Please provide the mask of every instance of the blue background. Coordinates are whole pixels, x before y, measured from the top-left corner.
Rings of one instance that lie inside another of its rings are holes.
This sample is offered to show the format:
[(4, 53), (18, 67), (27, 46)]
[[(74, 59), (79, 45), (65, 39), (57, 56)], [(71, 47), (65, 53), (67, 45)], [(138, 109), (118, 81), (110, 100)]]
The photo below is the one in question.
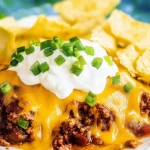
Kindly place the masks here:
[[(53, 11), (52, 5), (56, 2), (61, 0), (0, 0), (0, 13), (8, 15), (13, 16), (17, 19), (19, 19), (26, 16), (33, 15), (38, 15), (42, 13), (42, 14), (49, 15), (53, 15), (57, 13)], [(116, 8), (120, 9), (129, 14), (136, 19), (141, 20), (139, 21), (149, 22), (150, 24), (150, 0), (122, 0), (121, 4)]]

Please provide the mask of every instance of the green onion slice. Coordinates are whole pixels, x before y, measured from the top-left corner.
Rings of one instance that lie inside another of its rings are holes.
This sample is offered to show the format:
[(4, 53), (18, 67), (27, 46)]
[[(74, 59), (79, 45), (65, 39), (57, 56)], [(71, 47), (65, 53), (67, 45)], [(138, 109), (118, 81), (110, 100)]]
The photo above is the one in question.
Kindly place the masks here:
[(0, 85), (0, 89), (3, 94), (6, 94), (11, 91), (12, 87), (11, 86), (8, 82), (5, 82)]
[(13, 66), (17, 66), (17, 65), (19, 62), (17, 60), (13, 59), (12, 61), (11, 59), (10, 65)]
[(50, 47), (50, 40), (47, 40), (40, 43), (40, 50), (42, 50), (46, 48)]
[(75, 61), (72, 66), (71, 71), (71, 72), (77, 76), (79, 76), (82, 72), (84, 68), (85, 67), (81, 64), (80, 63), (79, 61)]
[(74, 48), (73, 51), (75, 57), (78, 58), (79, 58), (80, 54), (79, 50), (76, 48)]
[(25, 120), (22, 118), (21, 117), (18, 121), (18, 126), (24, 129), (27, 129), (29, 125), (29, 121)]
[(125, 84), (123, 89), (124, 89), (125, 92), (130, 93), (133, 91), (134, 87), (132, 83), (128, 83), (126, 84)]
[(53, 51), (51, 47), (47, 47), (49, 48), (44, 49), (44, 55), (47, 57), (52, 55), (53, 53)]
[(21, 62), (25, 59), (24, 58), (21, 54), (17, 54), (15, 57), (15, 60), (19, 61), (17, 62)]
[(30, 40), (29, 42), (29, 46), (40, 46), (40, 43), (36, 40)]
[(112, 79), (112, 84), (114, 85), (119, 84), (121, 80), (120, 75), (116, 75), (118, 76), (114, 76)]
[(86, 63), (86, 61), (83, 56), (81, 56), (78, 58), (78, 62), (79, 61), (81, 65), (85, 65)]
[(94, 48), (90, 46), (85, 46), (85, 50), (86, 54), (93, 56), (94, 56)]
[(92, 62), (92, 66), (96, 68), (97, 69), (99, 69), (103, 62), (103, 59), (98, 57), (94, 58)]
[(65, 43), (62, 47), (62, 52), (63, 52), (65, 56), (74, 56), (73, 47), (73, 43)]
[(24, 52), (25, 50), (25, 46), (21, 46), (23, 47), (19, 47), (17, 48), (17, 52), (18, 54)]
[(80, 39), (76, 36), (69, 39), (70, 42), (80, 41)]
[(13, 53), (11, 57), (11, 58), (15, 58), (16, 54), (17, 53)]
[(37, 60), (31, 67), (30, 69), (35, 76), (36, 76), (41, 73), (41, 71), (39, 67), (40, 67), (40, 64)]
[(28, 55), (34, 52), (34, 50), (35, 50), (33, 46), (31, 46), (24, 51), (26, 51), (26, 55)]
[(90, 92), (89, 92), (86, 97), (85, 99), (85, 103), (92, 107), (96, 104), (96, 101), (97, 97), (94, 93)]
[(84, 50), (84, 47), (80, 40), (76, 41), (74, 44), (74, 48), (76, 48), (81, 51), (82, 50)]
[(64, 40), (63, 40), (56, 36), (55, 37), (54, 35), (53, 40), (56, 44), (59, 44), (57, 45), (59, 49), (60, 48), (61, 48), (64, 43)]
[(45, 63), (42, 63), (39, 67), (42, 73), (43, 73), (49, 70), (49, 66), (47, 62), (43, 62)]
[(108, 64), (109, 66), (113, 66), (113, 61), (111, 56), (104, 56), (104, 58)]
[(58, 66), (60, 66), (64, 63), (65, 63), (66, 60), (65, 59), (63, 56), (60, 55), (56, 57), (54, 61), (55, 61)]

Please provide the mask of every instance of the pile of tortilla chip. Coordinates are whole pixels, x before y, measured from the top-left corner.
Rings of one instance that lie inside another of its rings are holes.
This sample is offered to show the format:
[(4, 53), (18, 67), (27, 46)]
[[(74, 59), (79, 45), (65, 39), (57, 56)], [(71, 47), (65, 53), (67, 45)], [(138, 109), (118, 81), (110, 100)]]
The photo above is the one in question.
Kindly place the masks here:
[[(43, 15), (41, 15), (35, 18), (35, 17), (24, 18), (18, 21), (17, 21), (12, 17), (8, 17), (4, 19), (0, 20), (0, 56), (4, 56), (0, 58), (0, 64), (6, 65), (9, 64), (10, 58), (12, 54), (16, 49), (18, 47), (24, 45), (28, 46), (28, 41), (31, 40), (37, 40), (41, 41), (43, 39), (51, 39), (55, 36), (58, 36), (64, 39), (67, 39), (71, 37), (76, 36), (82, 37), (89, 33), (95, 26), (99, 26), (104, 19), (105, 19), (105, 15), (106, 15), (111, 12), (114, 7), (118, 4), (120, 0), (89, 0), (87, 4), (86, 0), (79, 1), (75, 0), (66, 0), (55, 4), (54, 9), (58, 12), (58, 16), (51, 16), (47, 17)], [(27, 24), (26, 26), (26, 22), (30, 22)]]
[(18, 21), (11, 17), (8, 17), (0, 21), (0, 57), (0, 70), (6, 67), (9, 63), (12, 54), (16, 49), (18, 47), (23, 45), (27, 46), (30, 40), (36, 40), (41, 41), (45, 39), (51, 39), (55, 36), (58, 36), (64, 39), (69, 39), (70, 37), (77, 36), (85, 38), (90, 40), (96, 42), (106, 49), (107, 52), (114, 57), (116, 61), (127, 69), (132, 76), (140, 80), (145, 82), (150, 83), (150, 24), (143, 23), (135, 20), (126, 14), (118, 10), (114, 10), (111, 14), (109, 18), (107, 19), (104, 17), (108, 14), (119, 4), (120, 0), (89, 0), (87, 3), (87, 0), (78, 1), (76, 0), (65, 0), (55, 4), (54, 7), (58, 14), (57, 16), (51, 16), (47, 17), (42, 15), (36, 17), (32, 17), (24, 18)]
[(110, 50), (109, 48), (108, 53), (110, 53), (116, 55), (119, 60), (120, 64), (124, 66), (129, 71), (132, 76), (137, 78), (139, 80), (146, 82), (146, 83), (150, 83), (150, 24), (148, 24), (138, 21), (135, 20), (126, 14), (118, 10), (114, 10), (111, 15), (110, 17), (103, 26), (103, 30), (104, 30), (116, 40), (117, 48)]

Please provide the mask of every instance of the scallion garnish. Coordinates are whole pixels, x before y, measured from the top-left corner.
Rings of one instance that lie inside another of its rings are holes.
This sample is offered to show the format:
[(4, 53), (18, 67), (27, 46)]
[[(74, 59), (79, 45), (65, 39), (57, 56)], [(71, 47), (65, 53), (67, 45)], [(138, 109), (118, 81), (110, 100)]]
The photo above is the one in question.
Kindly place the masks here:
[(88, 93), (85, 99), (85, 103), (92, 107), (96, 104), (96, 102), (97, 96), (93, 93), (92, 92), (88, 92)]
[(34, 52), (34, 48), (35, 47), (31, 46), (25, 50), (26, 54), (27, 55), (28, 55)]
[(49, 66), (47, 62), (43, 62), (45, 63), (42, 63), (39, 67), (42, 73), (43, 73), (49, 70)]
[(17, 65), (19, 62), (17, 60), (13, 59), (12, 61), (11, 59), (10, 65), (13, 66), (17, 66)]
[(75, 56), (75, 57), (79, 58), (80, 54), (79, 50), (76, 48), (75, 49), (74, 47), (73, 52)]
[(61, 48), (64, 43), (64, 40), (63, 40), (56, 36), (54, 36), (53, 39), (54, 42), (58, 44), (58, 48)]
[(112, 79), (112, 84), (114, 85), (119, 84), (121, 80), (120, 75), (116, 75), (118, 76), (114, 76)]
[(134, 87), (132, 83), (128, 83), (126, 84), (125, 84), (123, 89), (124, 89), (125, 92), (130, 93), (133, 91)]
[(82, 50), (84, 50), (84, 47), (80, 40), (79, 40), (75, 42), (74, 43), (74, 48), (76, 48), (81, 51)]
[(11, 57), (12, 58), (14, 58), (16, 55), (16, 53), (13, 53)]
[(75, 61), (72, 66), (71, 71), (71, 72), (77, 76), (79, 76), (80, 75), (84, 68), (84, 67), (82, 64), (81, 65), (79, 61)]
[(47, 47), (49, 48), (44, 49), (44, 55), (47, 57), (53, 54), (53, 51), (51, 47)]
[(60, 56), (57, 56), (54, 60), (58, 66), (60, 66), (64, 63), (65, 63), (66, 60), (65, 59), (63, 56), (59, 55)]
[(71, 42), (79, 41), (80, 39), (76, 36), (71, 38), (68, 40)]
[(50, 46), (53, 51), (57, 49), (58, 48), (57, 43), (56, 43), (52, 40), (50, 40)]
[(40, 64), (37, 60), (31, 67), (30, 69), (35, 76), (36, 76), (41, 73), (40, 67), (39, 69)]
[(108, 64), (109, 66), (113, 66), (113, 61), (111, 56), (104, 56), (104, 58)]
[(93, 56), (94, 56), (94, 48), (90, 46), (85, 46), (85, 50), (86, 54)]
[(17, 54), (15, 57), (15, 60), (19, 61), (17, 62), (21, 62), (25, 59), (24, 58), (21, 54)]
[(81, 65), (85, 65), (86, 63), (86, 61), (83, 56), (79, 56), (78, 61), (79, 61)]
[(74, 56), (73, 49), (73, 43), (65, 43), (62, 47), (62, 52), (63, 52), (65, 56)]
[(29, 42), (29, 46), (40, 46), (40, 43), (36, 40), (30, 40)]
[(24, 129), (27, 129), (29, 125), (29, 121), (25, 120), (22, 118), (21, 117), (18, 121), (18, 126)]
[(17, 52), (18, 54), (24, 52), (25, 50), (25, 46), (21, 46), (23, 47), (19, 47), (17, 48)]
[(97, 69), (99, 69), (103, 62), (103, 59), (98, 57), (94, 58), (92, 62), (92, 66), (96, 68)]
[(42, 50), (46, 48), (50, 47), (50, 40), (47, 40), (40, 43), (40, 50)]
[(12, 87), (11, 86), (8, 82), (5, 82), (0, 85), (0, 89), (3, 94), (6, 94), (11, 91)]

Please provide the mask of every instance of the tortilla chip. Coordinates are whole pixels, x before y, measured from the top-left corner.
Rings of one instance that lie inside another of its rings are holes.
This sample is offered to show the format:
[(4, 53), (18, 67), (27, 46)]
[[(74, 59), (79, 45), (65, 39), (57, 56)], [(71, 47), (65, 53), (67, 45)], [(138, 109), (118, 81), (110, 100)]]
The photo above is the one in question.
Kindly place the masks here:
[(124, 66), (126, 68), (127, 68), (130, 73), (131, 73), (134, 77), (137, 72), (134, 66), (134, 64), (136, 60), (139, 56), (139, 53), (138, 53), (133, 45), (129, 45), (128, 47), (122, 50), (118, 51), (117, 50), (117, 55), (120, 61), (120, 64)]
[(54, 9), (68, 22), (72, 24), (77, 23), (75, 22), (89, 21), (90, 19), (97, 18), (101, 18), (105, 16), (106, 14), (110, 13), (113, 8), (117, 5), (119, 4), (120, 0), (89, 0), (87, 3), (87, 0), (78, 1), (76, 0), (64, 0), (66, 1), (59, 2), (54, 5)]
[(110, 35), (103, 30), (102, 27), (98, 27), (94, 29), (91, 34), (89, 38), (90, 40), (96, 42), (100, 45), (111, 55), (113, 55), (115, 52), (117, 48), (116, 44), (116, 40)]
[(141, 75), (146, 76), (150, 78), (150, 48), (146, 50), (138, 59), (136, 63), (136, 69)]
[(63, 38), (68, 39), (66, 38), (71, 37), (77, 34), (78, 33), (77, 30), (79, 29), (75, 29), (71, 28), (71, 26), (60, 18), (54, 19), (54, 17), (48, 17), (41, 15), (37, 18), (37, 21), (36, 22), (26, 35), (34, 36), (37, 37), (50, 38), (50, 39), (54, 37), (55, 36), (60, 36), (58, 37), (65, 39)]
[(131, 43), (137, 47), (137, 48), (141, 50), (145, 50), (146, 48), (150, 47), (150, 24), (148, 24), (138, 21), (135, 20), (126, 14), (121, 11), (117, 10), (114, 10), (111, 15), (109, 19), (108, 20), (109, 27), (111, 31), (112, 34), (117, 38), (129, 43)]

